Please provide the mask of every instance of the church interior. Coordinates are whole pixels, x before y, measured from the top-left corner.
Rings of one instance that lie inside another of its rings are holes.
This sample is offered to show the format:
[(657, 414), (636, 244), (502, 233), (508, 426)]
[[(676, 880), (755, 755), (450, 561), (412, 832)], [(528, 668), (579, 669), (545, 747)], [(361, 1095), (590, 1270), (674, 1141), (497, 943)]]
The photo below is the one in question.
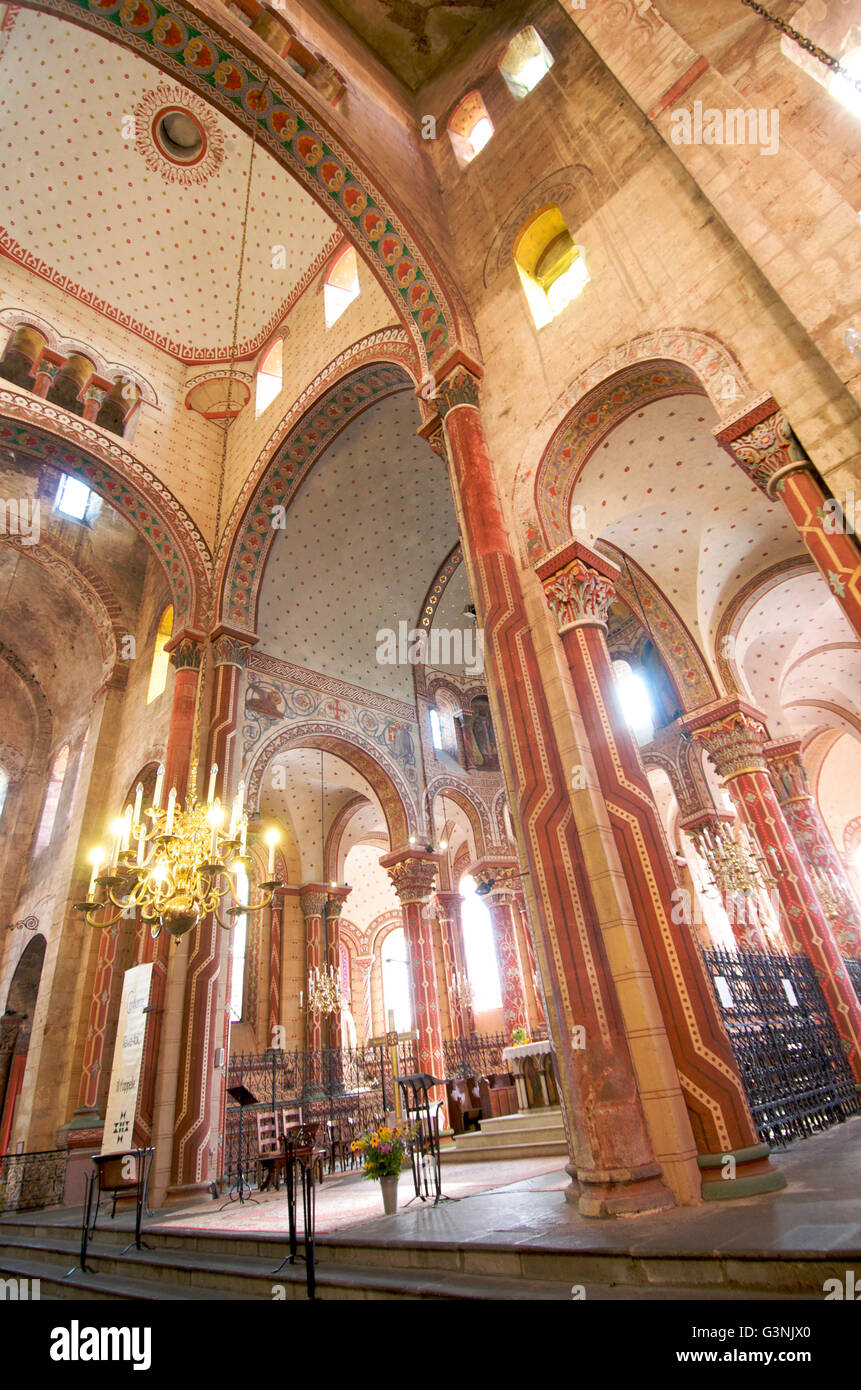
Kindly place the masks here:
[(853, 1298), (861, 1283), (861, 566), (861, 0), (149, 0), (30, 0), (0, 5), (0, 693), (0, 1275), (66, 1298), (196, 1298), (684, 1299)]

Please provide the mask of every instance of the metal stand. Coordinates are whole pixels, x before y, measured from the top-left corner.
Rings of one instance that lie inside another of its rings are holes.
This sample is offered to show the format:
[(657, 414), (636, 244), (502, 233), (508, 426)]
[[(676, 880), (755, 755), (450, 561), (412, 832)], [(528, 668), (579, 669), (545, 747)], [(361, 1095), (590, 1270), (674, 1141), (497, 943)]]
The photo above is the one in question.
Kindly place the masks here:
[(227, 1200), (219, 1210), (223, 1210), (237, 1199), (241, 1206), (247, 1202), (259, 1205), (258, 1199), (251, 1195), (252, 1188), (245, 1177), (243, 1159), (243, 1120), (245, 1108), (257, 1103), (257, 1098), (242, 1084), (227, 1089), (227, 1093), (236, 1101), (239, 1107), (238, 1151), (236, 1177), (228, 1192)]
[(88, 1269), (86, 1261), (90, 1234), (90, 1222), (93, 1194), (98, 1171), (94, 1168), (91, 1172), (85, 1173), (85, 1195), (81, 1236), (79, 1263), (69, 1269), (63, 1277), (69, 1277), (80, 1269), (81, 1272), (88, 1273), (94, 1272)]
[(272, 1273), (277, 1275), (288, 1264), (295, 1264), (298, 1252), (296, 1221), (296, 1172), (298, 1168), (302, 1192), (304, 1261), (306, 1266), (306, 1287), (308, 1299), (314, 1301), (316, 1284), (315, 1273), (315, 1238), (316, 1194), (314, 1170), (319, 1155), (315, 1144), (316, 1126), (298, 1125), (283, 1136), (285, 1151), (285, 1177), (288, 1199), (288, 1217), (290, 1252)]
[(446, 1084), (425, 1072), (398, 1077), (406, 1122), (417, 1130), (410, 1149), (415, 1195), (405, 1206), (416, 1200), (425, 1201), (433, 1200), (433, 1206), (452, 1199), (443, 1194), (441, 1188), (441, 1165), (438, 1112), (440, 1103), (430, 1101), (429, 1088)]

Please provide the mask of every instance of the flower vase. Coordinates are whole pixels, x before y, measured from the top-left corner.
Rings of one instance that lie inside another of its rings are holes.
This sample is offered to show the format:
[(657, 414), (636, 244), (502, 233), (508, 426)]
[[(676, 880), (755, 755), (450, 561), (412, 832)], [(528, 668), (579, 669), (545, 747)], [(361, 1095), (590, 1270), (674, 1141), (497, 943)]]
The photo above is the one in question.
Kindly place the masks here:
[(398, 1202), (398, 1192), (399, 1174), (383, 1176), (380, 1180), (385, 1215), (391, 1215), (396, 1214)]

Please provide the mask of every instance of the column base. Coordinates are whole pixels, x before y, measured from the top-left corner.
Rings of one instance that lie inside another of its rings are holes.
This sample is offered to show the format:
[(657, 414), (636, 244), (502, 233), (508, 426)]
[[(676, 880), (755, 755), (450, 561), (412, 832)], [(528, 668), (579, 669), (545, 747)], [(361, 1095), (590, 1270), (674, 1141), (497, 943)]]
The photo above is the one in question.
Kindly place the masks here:
[(212, 1179), (211, 1181), (179, 1185), (173, 1185), (168, 1188), (163, 1200), (160, 1205), (163, 1208), (177, 1207), (194, 1203), (211, 1204), (213, 1200), (212, 1190)]
[(566, 1171), (571, 1175), (572, 1183), (564, 1194), (567, 1201), (577, 1206), (581, 1215), (594, 1218), (631, 1216), (669, 1209), (676, 1205), (673, 1195), (665, 1185), (660, 1167), (654, 1163), (630, 1170), (580, 1170), (574, 1165), (566, 1165)]
[(698, 1155), (697, 1161), (702, 1174), (701, 1194), (704, 1200), (731, 1200), (758, 1195), (783, 1189), (787, 1184), (785, 1175), (773, 1167), (769, 1157), (770, 1149), (767, 1144), (761, 1144), (721, 1154)]

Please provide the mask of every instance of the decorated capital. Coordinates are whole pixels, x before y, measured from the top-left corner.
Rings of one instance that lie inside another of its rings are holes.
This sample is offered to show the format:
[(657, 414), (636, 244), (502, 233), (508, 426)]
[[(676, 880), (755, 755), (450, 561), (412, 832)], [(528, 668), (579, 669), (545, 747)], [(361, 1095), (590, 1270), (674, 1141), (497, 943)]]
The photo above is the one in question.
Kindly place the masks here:
[(735, 460), (755, 485), (768, 495), (772, 496), (781, 479), (789, 473), (809, 468), (812, 463), (793, 432), (785, 415), (772, 396), (766, 394), (745, 408), (715, 430), (715, 439)]
[(445, 420), (451, 411), (460, 406), (478, 407), (478, 379), (476, 374), (460, 363), (438, 387), (434, 398), (441, 418)]
[(215, 667), (231, 665), (240, 669), (244, 667), (246, 653), (259, 640), (256, 634), (221, 624), (214, 629), (210, 636)]
[(715, 702), (683, 718), (684, 725), (707, 754), (719, 775), (727, 781), (747, 773), (766, 772), (767, 766), (763, 748), (769, 737), (761, 713), (739, 699), (728, 699)]
[(199, 672), (202, 665), (205, 637), (203, 633), (187, 628), (178, 633), (165, 645), (171, 664), (178, 670), (194, 670)]
[(401, 904), (426, 902), (430, 898), (438, 872), (438, 861), (435, 855), (425, 852), (409, 850), (396, 852), (381, 858), (379, 863), (387, 870)]
[(615, 579), (618, 573), (616, 566), (578, 541), (571, 541), (544, 558), (535, 570), (542, 584), (547, 602), (561, 632), (580, 626), (600, 626), (606, 628), (609, 609), (615, 595)]

